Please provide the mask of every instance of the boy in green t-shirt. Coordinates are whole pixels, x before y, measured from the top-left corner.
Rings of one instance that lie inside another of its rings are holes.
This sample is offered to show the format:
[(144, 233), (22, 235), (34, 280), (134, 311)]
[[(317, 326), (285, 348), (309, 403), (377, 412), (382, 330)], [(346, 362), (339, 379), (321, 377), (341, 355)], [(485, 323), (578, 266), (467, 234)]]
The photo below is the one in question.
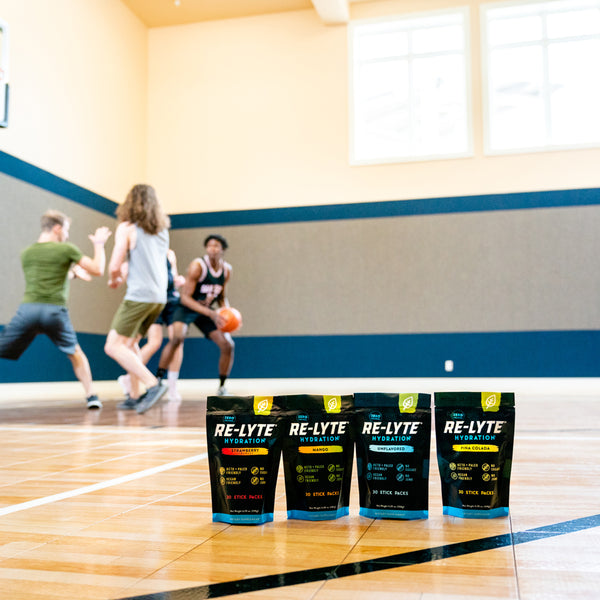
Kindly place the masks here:
[(105, 268), (105, 254), (104, 245), (111, 233), (107, 227), (101, 227), (88, 236), (94, 246), (94, 258), (86, 257), (75, 245), (68, 243), (70, 219), (62, 213), (50, 209), (42, 216), (41, 223), (42, 232), (36, 242), (22, 251), (21, 258), (26, 284), (24, 298), (15, 315), (0, 334), (0, 358), (17, 360), (40, 332), (47, 335), (54, 344), (70, 358), (75, 374), (84, 387), (86, 395), (88, 408), (101, 408), (102, 404), (94, 392), (91, 372), (88, 360), (78, 343), (66, 306), (69, 288), (69, 278), (75, 276), (88, 280), (93, 276), (102, 276)]

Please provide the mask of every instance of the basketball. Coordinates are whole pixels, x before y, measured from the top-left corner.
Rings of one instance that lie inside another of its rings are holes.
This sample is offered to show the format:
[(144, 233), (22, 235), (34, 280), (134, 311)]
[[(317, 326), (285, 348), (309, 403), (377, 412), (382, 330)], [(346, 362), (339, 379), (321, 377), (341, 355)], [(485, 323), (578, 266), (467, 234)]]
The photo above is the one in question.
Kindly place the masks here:
[(240, 312), (236, 309), (231, 307), (220, 307), (217, 312), (225, 321), (225, 323), (219, 329), (224, 332), (234, 332), (241, 328), (242, 324), (242, 316)]

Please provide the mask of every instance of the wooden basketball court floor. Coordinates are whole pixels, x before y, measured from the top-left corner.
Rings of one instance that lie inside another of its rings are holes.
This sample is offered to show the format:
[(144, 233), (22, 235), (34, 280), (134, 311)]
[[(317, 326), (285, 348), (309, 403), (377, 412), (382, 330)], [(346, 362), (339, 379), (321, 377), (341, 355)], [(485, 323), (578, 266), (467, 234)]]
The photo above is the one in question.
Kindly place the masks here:
[(432, 439), (429, 519), (417, 521), (374, 520), (359, 516), (357, 485), (354, 477), (349, 516), (333, 521), (309, 522), (286, 519), (283, 474), (280, 470), (274, 522), (259, 526), (235, 526), (212, 522), (204, 417), (207, 394), (212, 394), (215, 381), (181, 381), (182, 402), (163, 402), (143, 415), (118, 411), (119, 389), (112, 381), (97, 385), (105, 407), (100, 411), (87, 411), (77, 384), (0, 385), (0, 598), (15, 600), (143, 598), (149, 600), (187, 600), (233, 596), (303, 600), (399, 599), (403, 600), (516, 599), (600, 599), (600, 379), (575, 380), (384, 380), (231, 380), (231, 392), (238, 394), (316, 393), (331, 394), (358, 391), (428, 392), (447, 390), (515, 391), (517, 420), (509, 518), (470, 520), (442, 516), (440, 484)]

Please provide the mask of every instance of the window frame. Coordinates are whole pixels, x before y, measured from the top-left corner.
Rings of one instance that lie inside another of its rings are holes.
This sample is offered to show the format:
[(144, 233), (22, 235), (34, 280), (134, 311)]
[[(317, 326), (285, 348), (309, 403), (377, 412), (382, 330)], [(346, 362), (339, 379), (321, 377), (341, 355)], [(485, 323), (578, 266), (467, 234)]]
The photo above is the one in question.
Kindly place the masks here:
[[(491, 143), (491, 101), (490, 80), (491, 76), (490, 61), (491, 54), (489, 41), (488, 20), (487, 15), (489, 10), (527, 5), (544, 4), (552, 2), (554, 0), (506, 0), (502, 1), (484, 3), (480, 5), (481, 63), (481, 87), (483, 123), (483, 150), (484, 156), (496, 156), (572, 150), (591, 149), (600, 147), (600, 138), (595, 142), (582, 142), (571, 144), (555, 144), (551, 143), (515, 148), (492, 148)], [(546, 35), (535, 45), (543, 49), (544, 55), (542, 90), (544, 94), (543, 103), (546, 108), (545, 121), (545, 132), (547, 140), (551, 134), (551, 124), (550, 97), (548, 93), (549, 79), (547, 53), (550, 40)]]
[[(412, 13), (351, 21), (348, 27), (348, 97), (349, 146), (348, 151), (349, 163), (352, 166), (394, 164), (470, 158), (474, 156), (473, 109), (472, 62), (471, 37), (471, 12), (469, 6), (460, 6), (446, 9)], [(356, 29), (365, 25), (398, 21), (404, 21), (447, 15), (450, 14), (461, 14), (463, 21), (464, 82), (465, 88), (465, 129), (466, 147), (464, 151), (452, 153), (437, 153), (424, 155), (396, 156), (369, 159), (356, 158), (356, 142), (355, 119), (356, 104), (354, 95), (355, 73), (354, 38)]]

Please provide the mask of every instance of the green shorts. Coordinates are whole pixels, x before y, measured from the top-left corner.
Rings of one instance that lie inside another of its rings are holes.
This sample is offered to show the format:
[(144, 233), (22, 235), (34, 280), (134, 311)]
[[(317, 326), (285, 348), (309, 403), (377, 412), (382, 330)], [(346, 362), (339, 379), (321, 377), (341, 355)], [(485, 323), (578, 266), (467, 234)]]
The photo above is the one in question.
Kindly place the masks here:
[(120, 335), (130, 338), (135, 338), (140, 335), (143, 337), (162, 311), (165, 305), (160, 303), (145, 303), (128, 300), (123, 300), (116, 312), (111, 324), (111, 330), (113, 329)]

